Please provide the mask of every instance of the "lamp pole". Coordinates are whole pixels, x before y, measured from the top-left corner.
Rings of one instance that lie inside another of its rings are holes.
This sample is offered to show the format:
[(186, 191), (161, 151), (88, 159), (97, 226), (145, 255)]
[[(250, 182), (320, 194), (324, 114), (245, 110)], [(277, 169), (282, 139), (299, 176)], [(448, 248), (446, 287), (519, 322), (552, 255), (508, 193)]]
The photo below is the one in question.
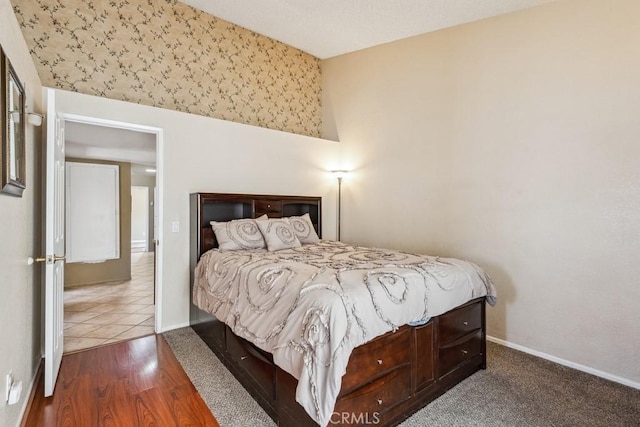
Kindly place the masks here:
[(344, 170), (332, 170), (331, 173), (336, 177), (338, 181), (337, 216), (337, 241), (341, 241), (341, 186), (343, 177), (350, 171)]
[(338, 182), (338, 203), (337, 208), (338, 206), (337, 227), (337, 240), (340, 241), (341, 239), (341, 192), (342, 176), (338, 176), (337, 178)]

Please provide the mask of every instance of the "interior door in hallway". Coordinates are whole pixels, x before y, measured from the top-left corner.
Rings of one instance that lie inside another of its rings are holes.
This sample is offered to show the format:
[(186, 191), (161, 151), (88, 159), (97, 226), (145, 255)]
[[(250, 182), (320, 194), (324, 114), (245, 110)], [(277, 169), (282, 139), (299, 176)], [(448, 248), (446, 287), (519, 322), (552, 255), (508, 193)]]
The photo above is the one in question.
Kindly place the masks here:
[(131, 246), (132, 252), (146, 252), (150, 251), (149, 238), (149, 188), (144, 186), (134, 186), (131, 187)]

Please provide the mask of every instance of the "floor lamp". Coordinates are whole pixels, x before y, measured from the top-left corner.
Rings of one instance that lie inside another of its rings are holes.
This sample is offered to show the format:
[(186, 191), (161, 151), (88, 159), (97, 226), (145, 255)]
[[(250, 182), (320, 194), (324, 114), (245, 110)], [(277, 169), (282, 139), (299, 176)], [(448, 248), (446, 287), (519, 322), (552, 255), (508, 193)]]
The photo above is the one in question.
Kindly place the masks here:
[(338, 182), (338, 187), (337, 210), (337, 240), (340, 241), (341, 239), (341, 193), (342, 179), (347, 175), (349, 171), (345, 170), (332, 170), (331, 173), (337, 178)]

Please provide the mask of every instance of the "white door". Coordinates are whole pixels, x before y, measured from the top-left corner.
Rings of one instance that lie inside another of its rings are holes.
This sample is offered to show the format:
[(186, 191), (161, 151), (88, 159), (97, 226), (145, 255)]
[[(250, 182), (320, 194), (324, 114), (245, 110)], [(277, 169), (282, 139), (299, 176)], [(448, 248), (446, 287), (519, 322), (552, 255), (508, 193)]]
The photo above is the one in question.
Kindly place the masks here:
[(45, 268), (45, 396), (51, 396), (54, 390), (63, 352), (63, 311), (65, 235), (65, 158), (64, 121), (56, 115), (54, 102), (52, 94), (50, 94), (47, 107), (48, 118), (47, 131), (46, 179), (45, 234), (46, 263)]
[(131, 248), (132, 252), (149, 252), (149, 247), (148, 237), (149, 231), (149, 188), (141, 186), (131, 186)]

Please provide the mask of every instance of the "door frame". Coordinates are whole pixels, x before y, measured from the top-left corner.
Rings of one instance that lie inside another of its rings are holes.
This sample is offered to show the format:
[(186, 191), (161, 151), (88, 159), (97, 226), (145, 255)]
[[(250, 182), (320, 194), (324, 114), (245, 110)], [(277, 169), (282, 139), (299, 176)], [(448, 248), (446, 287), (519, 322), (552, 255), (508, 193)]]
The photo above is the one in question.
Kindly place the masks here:
[(61, 112), (57, 113), (61, 120), (83, 124), (94, 125), (120, 129), (146, 133), (155, 134), (156, 142), (156, 174), (157, 200), (153, 201), (158, 205), (158, 236), (154, 237), (157, 241), (155, 255), (156, 259), (155, 268), (155, 315), (154, 319), (155, 325), (153, 330), (157, 333), (162, 332), (161, 327), (162, 312), (163, 266), (163, 235), (164, 211), (163, 207), (164, 193), (164, 184), (163, 180), (164, 160), (163, 152), (164, 144), (164, 132), (162, 128), (145, 125), (112, 120), (75, 114)]

